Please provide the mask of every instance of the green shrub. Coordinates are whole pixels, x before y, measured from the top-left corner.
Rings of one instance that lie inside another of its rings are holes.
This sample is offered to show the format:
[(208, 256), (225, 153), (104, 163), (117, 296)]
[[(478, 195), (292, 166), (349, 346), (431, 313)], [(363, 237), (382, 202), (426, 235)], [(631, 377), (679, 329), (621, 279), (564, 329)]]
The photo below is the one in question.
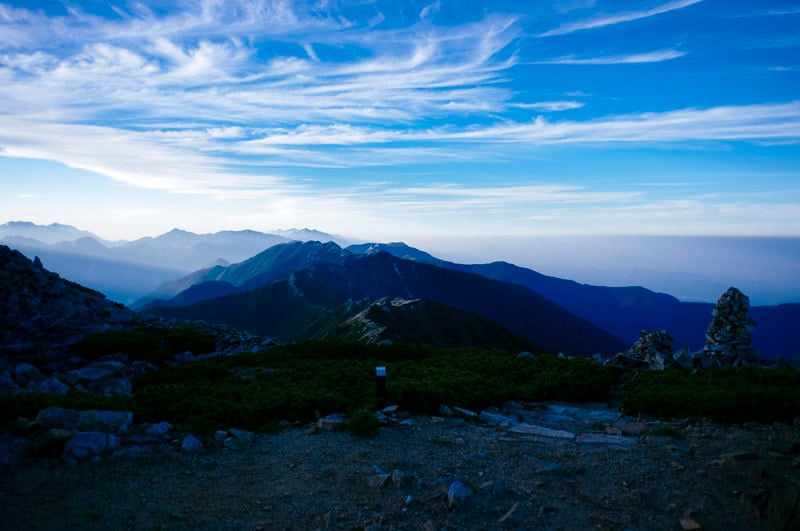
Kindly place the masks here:
[(133, 381), (138, 419), (144, 421), (167, 420), (182, 429), (190, 426), (197, 431), (208, 432), (233, 426), (256, 431), (277, 425), (278, 420), (311, 421), (318, 414), (376, 409), (379, 401), (376, 390), (375, 366), (387, 366), (387, 400), (407, 411), (436, 414), (442, 404), (477, 410), (509, 400), (599, 400), (608, 395), (610, 376), (605, 369), (588, 360), (541, 356), (531, 359), (518, 359), (511, 353), (470, 349), (441, 350), (411, 345), (376, 346), (332, 340), (323, 340), (277, 347), (266, 353), (246, 354), (180, 365), (142, 376)]
[(766, 369), (750, 367), (690, 372), (677, 369), (646, 373), (628, 385), (623, 393), (622, 400), (623, 409), (629, 414), (646, 413), (666, 418), (702, 417), (725, 422), (758, 421), (762, 422), (791, 421), (800, 412), (800, 372), (789, 369)]
[(216, 347), (216, 337), (210, 333), (191, 328), (142, 327), (134, 330), (112, 331), (92, 334), (73, 346), (73, 353), (81, 357), (91, 360), (110, 354), (121, 353), (128, 355), (131, 360), (139, 360), (157, 364), (161, 362), (167, 357), (188, 351), (198, 354), (206, 353), (214, 351)]
[(373, 437), (379, 435), (379, 422), (374, 412), (369, 409), (359, 409), (352, 414), (347, 423), (347, 428), (350, 433), (356, 436), (363, 437)]

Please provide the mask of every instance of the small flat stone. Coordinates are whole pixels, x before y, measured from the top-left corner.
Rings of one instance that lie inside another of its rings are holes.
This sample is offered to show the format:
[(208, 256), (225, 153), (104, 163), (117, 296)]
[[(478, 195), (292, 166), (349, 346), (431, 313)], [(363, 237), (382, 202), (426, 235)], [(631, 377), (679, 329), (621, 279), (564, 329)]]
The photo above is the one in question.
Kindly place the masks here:
[(620, 446), (631, 446), (637, 442), (636, 438), (632, 437), (594, 433), (586, 433), (580, 435), (578, 438), (578, 442), (585, 444), (602, 444)]
[(511, 427), (506, 431), (513, 433), (532, 435), (554, 438), (571, 439), (575, 439), (575, 434), (567, 431), (548, 428), (532, 424), (524, 423), (520, 423)]

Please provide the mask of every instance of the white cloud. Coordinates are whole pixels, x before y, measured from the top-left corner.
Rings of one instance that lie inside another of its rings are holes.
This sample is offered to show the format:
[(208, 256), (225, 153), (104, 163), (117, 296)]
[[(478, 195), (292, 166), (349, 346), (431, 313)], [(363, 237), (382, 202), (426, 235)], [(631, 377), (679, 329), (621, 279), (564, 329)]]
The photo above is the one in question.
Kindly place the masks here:
[(509, 106), (525, 109), (547, 112), (554, 112), (577, 109), (584, 106), (583, 102), (571, 101), (543, 101), (545, 102), (525, 103), (518, 103), (512, 104)]
[(539, 34), (538, 37), (545, 37), (563, 35), (580, 31), (608, 26), (647, 18), (687, 7), (701, 2), (703, 0), (674, 0), (647, 10), (625, 12), (609, 15), (604, 15), (561, 25), (555, 29)]
[(626, 64), (653, 63), (667, 61), (685, 56), (685, 52), (670, 49), (665, 50), (635, 54), (591, 57), (587, 58), (563, 57), (552, 59), (532, 62), (532, 64), (561, 64), (584, 65), (603, 65)]

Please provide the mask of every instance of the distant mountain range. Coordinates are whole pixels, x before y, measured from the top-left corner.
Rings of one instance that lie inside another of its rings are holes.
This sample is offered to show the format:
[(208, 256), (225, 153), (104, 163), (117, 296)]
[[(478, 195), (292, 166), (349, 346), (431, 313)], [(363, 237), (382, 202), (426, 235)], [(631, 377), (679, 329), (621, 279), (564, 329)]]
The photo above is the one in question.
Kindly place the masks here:
[[(365, 243), (339, 247), (345, 239), (306, 229), (271, 234), (248, 231), (231, 231), (202, 235), (175, 230), (156, 237), (111, 244), (68, 225), (38, 226), (21, 221), (0, 225), (0, 239), (32, 257), (39, 255), (46, 267), (133, 306), (161, 315), (221, 322), (288, 341), (311, 337), (360, 337), (374, 341), (423, 341), (438, 345), (451, 345), (458, 336), (471, 345), (480, 337), (498, 337), (497, 342), (529, 349), (544, 348), (572, 354), (613, 354), (634, 343), (642, 329), (667, 330), (679, 347), (702, 348), (713, 304), (682, 302), (670, 295), (636, 287), (606, 287), (589, 285), (546, 275), (505, 262), (467, 265), (448, 262), (402, 243)], [(793, 331), (800, 329), (800, 304), (751, 307), (751, 314), (758, 324), (753, 334), (754, 344), (764, 358), (798, 355)], [(308, 237), (322, 236), (323, 241), (289, 241), (287, 236)], [(60, 237), (74, 238), (54, 243)], [(475, 330), (473, 337), (464, 330)]]
[[(424, 263), (401, 259), (385, 252), (357, 255), (347, 252), (333, 261), (321, 261), (289, 273), (280, 280), (224, 297), (210, 298), (187, 306), (151, 307), (149, 311), (163, 317), (204, 320), (224, 323), (285, 341), (292, 341), (316, 335), (318, 321), (331, 321), (331, 313), (340, 312), (342, 322), (354, 316), (341, 310), (361, 301), (374, 301), (388, 297), (400, 297), (406, 299), (424, 299), (483, 317), (545, 348), (574, 355), (611, 354), (625, 349), (626, 345), (617, 338), (571, 313), (549, 300), (519, 285), (496, 281), (474, 274), (450, 270)], [(283, 264), (274, 258), (279, 255), (296, 260), (298, 252), (320, 256), (322, 247), (342, 250), (333, 244), (312, 244), (290, 243), (270, 249), (253, 259), (280, 269)]]
[[(76, 282), (101, 291), (114, 300), (129, 304), (151, 292), (163, 283), (183, 276), (192, 271), (222, 263), (226, 265), (244, 260), (276, 244), (292, 241), (288, 236), (254, 231), (226, 231), (210, 234), (198, 234), (176, 229), (156, 237), (146, 237), (131, 241), (109, 242), (93, 234), (68, 225), (54, 224), (45, 226), (23, 221), (13, 221), (0, 225), (0, 242), (18, 250), (30, 258), (38, 255), (45, 266)], [(299, 238), (305, 237), (350, 243), (343, 238), (307, 229), (290, 229), (281, 233)]]

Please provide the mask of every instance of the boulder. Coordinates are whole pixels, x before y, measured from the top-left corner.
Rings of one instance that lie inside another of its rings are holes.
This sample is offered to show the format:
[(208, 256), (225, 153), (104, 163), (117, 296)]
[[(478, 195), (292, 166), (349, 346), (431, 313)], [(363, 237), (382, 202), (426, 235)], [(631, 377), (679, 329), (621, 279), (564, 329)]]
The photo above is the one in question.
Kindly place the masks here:
[(103, 455), (110, 453), (119, 447), (120, 441), (115, 435), (101, 432), (79, 432), (67, 440), (64, 449), (64, 455), (68, 456), (80, 461)]
[(181, 445), (181, 449), (185, 452), (190, 453), (196, 453), (204, 451), (204, 446), (202, 442), (197, 437), (192, 434), (188, 434), (183, 440)]
[(474, 494), (471, 488), (470, 488), (462, 482), (457, 480), (450, 484), (447, 494), (448, 504), (448, 509), (451, 511), (455, 509), (462, 509), (469, 498), (471, 498)]
[(82, 411), (51, 407), (39, 412), (35, 420), (36, 425), (43, 428), (57, 428), (72, 429), (80, 431), (96, 431), (104, 433), (120, 434), (128, 430), (133, 422), (133, 412), (91, 410)]
[(33, 381), (28, 384), (27, 389), (36, 392), (57, 395), (66, 395), (70, 390), (70, 386), (66, 384), (59, 379), (54, 377), (50, 377), (39, 381)]
[(172, 431), (173, 425), (167, 422), (163, 421), (156, 424), (150, 425), (146, 430), (146, 435), (157, 436), (163, 436), (167, 434)]

